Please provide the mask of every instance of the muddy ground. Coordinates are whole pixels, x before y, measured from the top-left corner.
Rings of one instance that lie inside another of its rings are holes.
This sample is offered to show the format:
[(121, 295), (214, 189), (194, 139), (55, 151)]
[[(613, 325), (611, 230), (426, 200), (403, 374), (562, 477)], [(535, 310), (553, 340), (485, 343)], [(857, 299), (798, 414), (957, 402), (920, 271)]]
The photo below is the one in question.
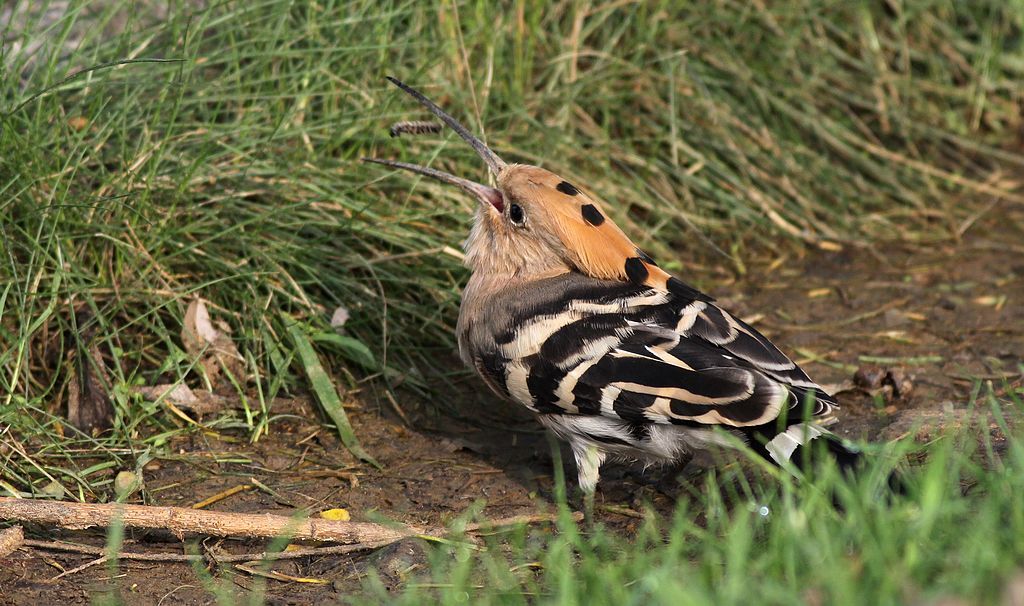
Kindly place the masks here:
[[(877, 441), (905, 436), (921, 419), (933, 421), (968, 410), (979, 378), (998, 393), (1021, 388), (1024, 357), (1024, 210), (997, 206), (970, 226), (961, 241), (810, 252), (804, 258), (766, 259), (738, 281), (724, 274), (701, 276), (709, 291), (740, 316), (748, 318), (824, 384), (848, 387), (858, 367), (863, 381), (875, 380), (874, 395), (858, 389), (842, 391), (837, 433)], [(450, 415), (428, 414), (420, 403), (402, 402), (408, 427), (389, 405), (353, 404), (348, 413), (364, 446), (385, 466), (381, 471), (356, 463), (330, 431), (318, 427), (315, 406), (301, 400), (277, 403), (276, 410), (296, 413), (276, 423), (271, 434), (252, 447), (239, 436), (196, 435), (173, 444), (180, 457), (161, 460), (147, 468), (146, 483), (151, 504), (187, 506), (255, 478), (274, 491), (246, 490), (210, 506), (221, 511), (289, 513), (299, 507), (311, 513), (344, 506), (358, 520), (385, 518), (425, 527), (444, 524), (481, 499), (489, 519), (551, 510), (552, 466), (548, 441), (529, 416), (486, 397), (481, 386), (467, 376)], [(95, 556), (24, 550), (0, 561), (0, 604), (82, 604), (112, 589), (129, 603), (206, 604), (215, 600), (188, 564), (124, 562), (115, 570), (99, 564), (52, 581), (53, 577), (93, 560)], [(321, 585), (262, 579), (226, 565), (213, 573), (228, 591), (242, 597), (263, 583), (269, 603), (286, 604), (341, 598), (359, 590), (369, 567), (379, 568), (385, 582), (397, 588), (411, 571), (423, 566), (422, 546), (408, 542), (370, 554), (302, 559), (275, 564), (274, 571), (325, 581)], [(668, 496), (629, 466), (608, 466), (597, 498), (602, 521), (627, 533), (638, 520), (608, 508), (637, 510), (652, 502), (660, 511), (672, 506)], [(181, 542), (166, 535), (128, 532), (125, 550), (182, 552)], [(215, 552), (259, 552), (266, 542), (206, 540), (200, 547)], [(103, 545), (102, 532), (52, 533), (29, 527), (30, 536)], [(673, 475), (675, 483), (696, 483), (707, 461), (699, 458)]]

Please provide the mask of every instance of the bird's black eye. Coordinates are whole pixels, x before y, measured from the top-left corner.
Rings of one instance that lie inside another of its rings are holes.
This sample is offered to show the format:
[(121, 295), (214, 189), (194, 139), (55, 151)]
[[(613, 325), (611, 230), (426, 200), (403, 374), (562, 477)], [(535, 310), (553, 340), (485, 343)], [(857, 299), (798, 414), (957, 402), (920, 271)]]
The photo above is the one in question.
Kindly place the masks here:
[(525, 221), (525, 214), (520, 205), (512, 203), (509, 208), (509, 218), (512, 223), (518, 226), (522, 226)]

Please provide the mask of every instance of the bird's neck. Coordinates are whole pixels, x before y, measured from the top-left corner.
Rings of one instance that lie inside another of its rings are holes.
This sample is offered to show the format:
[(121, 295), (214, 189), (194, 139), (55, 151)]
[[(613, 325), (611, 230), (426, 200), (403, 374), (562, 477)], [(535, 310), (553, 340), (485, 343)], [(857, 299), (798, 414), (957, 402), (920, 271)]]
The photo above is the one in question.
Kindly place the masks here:
[(503, 218), (481, 207), (477, 212), (473, 226), (464, 244), (465, 265), (473, 271), (472, 283), (501, 285), (514, 282), (536, 280), (570, 272), (571, 268), (561, 257), (553, 253), (538, 239), (518, 234), (503, 223)]

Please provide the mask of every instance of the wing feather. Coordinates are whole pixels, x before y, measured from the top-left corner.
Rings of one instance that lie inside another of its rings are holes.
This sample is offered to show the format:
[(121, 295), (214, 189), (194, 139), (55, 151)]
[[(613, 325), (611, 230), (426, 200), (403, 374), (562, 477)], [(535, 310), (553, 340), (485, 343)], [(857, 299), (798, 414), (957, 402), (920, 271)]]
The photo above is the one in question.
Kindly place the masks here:
[[(824, 414), (831, 410), (836, 404), (835, 400), (810, 379), (807, 374), (765, 337), (747, 323), (710, 303), (698, 303), (704, 306), (697, 315), (691, 328), (683, 332), (684, 335), (701, 339), (720, 347), (732, 355), (745, 361), (768, 376), (784, 384), (803, 389), (795, 390), (802, 394), (808, 391), (813, 392), (820, 404), (813, 414)], [(682, 315), (689, 313), (684, 309)]]
[(587, 361), (588, 368), (575, 380), (574, 403), (579, 410), (594, 410), (604, 414), (607, 408), (586, 401), (604, 395), (606, 388), (615, 388), (616, 394), (611, 407), (617, 417), (630, 422), (697, 424), (718, 424), (734, 426), (758, 425), (773, 420), (790, 400), (790, 394), (781, 384), (732, 356), (725, 357), (721, 349), (689, 339), (678, 341), (667, 348), (663, 345), (651, 345), (652, 332), (640, 327), (632, 327), (632, 334), (596, 361)]
[(601, 415), (635, 424), (726, 425), (736, 427), (760, 426), (776, 419), (785, 409), (799, 407), (812, 395), (816, 405), (808, 412), (815, 416), (829, 413), (836, 402), (755, 328), (716, 306), (711, 298), (676, 280), (672, 291), (638, 287), (623, 289), (615, 283), (576, 276), (553, 284), (547, 291), (552, 301), (536, 300), (510, 314), (516, 319), (499, 342), (497, 355), (505, 362), (484, 364), (491, 379), (502, 383), (508, 395), (541, 414)]

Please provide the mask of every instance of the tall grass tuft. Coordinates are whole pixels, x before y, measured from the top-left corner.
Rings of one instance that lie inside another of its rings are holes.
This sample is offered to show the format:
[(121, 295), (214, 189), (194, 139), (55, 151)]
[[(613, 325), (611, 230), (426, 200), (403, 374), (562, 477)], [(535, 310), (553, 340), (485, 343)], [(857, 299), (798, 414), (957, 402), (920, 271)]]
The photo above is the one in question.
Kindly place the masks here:
[[(138, 459), (184, 426), (167, 408), (132, 394), (132, 385), (183, 382), (200, 387), (204, 381), (179, 338), (188, 301), (200, 296), (227, 326), (245, 362), (245, 378), (235, 386), (246, 412), (207, 420), (214, 427), (242, 429), (255, 439), (267, 430), (275, 396), (309, 388), (291, 331), (295, 322), (345, 388), (374, 377), (424, 391), (451, 372), (451, 333), (464, 273), (457, 250), (472, 206), (457, 193), (356, 162), (363, 155), (403, 157), (482, 179), (482, 164), (449, 136), (389, 140), (387, 125), (423, 114), (382, 80), (390, 73), (420, 87), (484, 135), (507, 158), (546, 165), (605, 197), (619, 220), (671, 269), (685, 271), (681, 257), (726, 249), (738, 269), (746, 247), (956, 237), (960, 219), (991, 195), (1021, 200), (1010, 177), (1023, 161), (1006, 147), (1020, 124), (1023, 15), (1008, 2), (756, 2), (532, 3), (283, 1), (225, 3), (96, 1), (15, 2), (2, 9), (0, 111), (0, 425), (11, 445), (0, 453), (0, 470), (9, 490), (32, 495), (55, 483), (81, 499), (106, 491), (103, 471)], [(61, 420), (75, 374), (91, 347), (105, 371), (104, 390), (114, 404), (113, 431), (98, 437), (76, 431)], [(328, 322), (338, 306), (350, 311), (341, 336)]]

